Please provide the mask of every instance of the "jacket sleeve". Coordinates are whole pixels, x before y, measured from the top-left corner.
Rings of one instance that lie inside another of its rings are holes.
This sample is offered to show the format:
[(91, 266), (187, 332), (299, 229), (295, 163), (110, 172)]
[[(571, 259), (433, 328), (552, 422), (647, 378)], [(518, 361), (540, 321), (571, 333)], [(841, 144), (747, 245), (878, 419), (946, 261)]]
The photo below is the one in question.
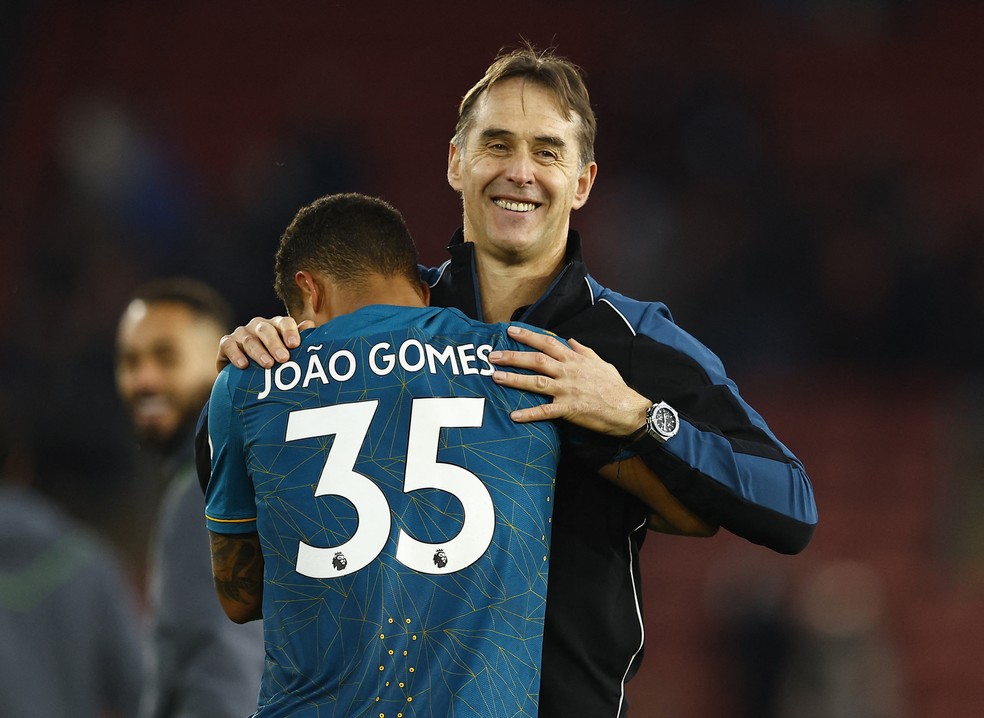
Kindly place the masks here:
[(575, 321), (555, 329), (560, 336), (577, 338), (615, 366), (628, 384), (652, 401), (666, 401), (678, 411), (681, 425), (678, 433), (663, 445), (646, 435), (627, 448), (639, 456), (657, 473), (674, 496), (698, 516), (748, 540), (782, 553), (793, 554), (802, 551), (814, 536), (818, 516), (811, 483), (801, 462), (774, 435), (761, 416), (744, 401), (718, 358), (702, 344), (675, 324), (664, 304), (635, 301), (610, 292), (589, 309), (578, 314)]
[(782, 553), (793, 554), (805, 549), (815, 532), (818, 516), (811, 482), (801, 461), (777, 439), (761, 416), (742, 399), (734, 382), (726, 375), (719, 359), (665, 316), (655, 314), (642, 323), (631, 342), (627, 382), (649, 399), (666, 401), (680, 413), (680, 431), (664, 444), (646, 435), (631, 447), (663, 480), (669, 490), (695, 513), (750, 541)]

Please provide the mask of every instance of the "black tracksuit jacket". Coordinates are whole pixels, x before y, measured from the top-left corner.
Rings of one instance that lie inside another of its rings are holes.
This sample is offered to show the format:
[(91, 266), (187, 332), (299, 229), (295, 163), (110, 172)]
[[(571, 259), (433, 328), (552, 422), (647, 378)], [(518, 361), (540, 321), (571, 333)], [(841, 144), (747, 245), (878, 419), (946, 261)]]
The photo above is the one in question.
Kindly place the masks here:
[[(668, 402), (680, 413), (680, 432), (663, 445), (647, 436), (630, 446), (663, 480), (672, 493), (698, 515), (746, 539), (783, 553), (798, 553), (810, 542), (818, 519), (811, 483), (800, 461), (776, 439), (760, 415), (745, 403), (715, 355), (676, 325), (663, 303), (635, 301), (602, 286), (586, 273), (578, 233), (570, 231), (565, 268), (537, 303), (517, 309), (512, 319), (550, 330), (563, 338), (576, 338), (618, 369), (627, 384), (651, 400)], [(563, 451), (557, 477), (544, 638), (539, 715), (543, 718), (613, 718), (626, 715), (625, 684), (636, 671), (642, 656), (643, 634), (638, 554), (646, 534), (647, 510), (642, 502), (596, 475), (593, 468), (614, 457), (620, 447), (613, 441), (599, 440), (588, 450)], [(437, 269), (422, 268), (422, 277), (431, 285), (433, 306), (453, 306), (482, 321), (473, 249), (459, 229), (449, 245), (450, 260)]]

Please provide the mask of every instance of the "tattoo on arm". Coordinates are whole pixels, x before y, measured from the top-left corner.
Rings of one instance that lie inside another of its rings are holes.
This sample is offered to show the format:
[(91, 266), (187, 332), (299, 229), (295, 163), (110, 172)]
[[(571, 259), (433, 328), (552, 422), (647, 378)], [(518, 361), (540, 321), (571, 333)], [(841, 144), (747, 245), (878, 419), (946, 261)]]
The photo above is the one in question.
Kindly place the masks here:
[(261, 599), (263, 587), (263, 559), (257, 534), (231, 535), (210, 533), (210, 538), (214, 581), (219, 595), (224, 599), (249, 606), (254, 605)]

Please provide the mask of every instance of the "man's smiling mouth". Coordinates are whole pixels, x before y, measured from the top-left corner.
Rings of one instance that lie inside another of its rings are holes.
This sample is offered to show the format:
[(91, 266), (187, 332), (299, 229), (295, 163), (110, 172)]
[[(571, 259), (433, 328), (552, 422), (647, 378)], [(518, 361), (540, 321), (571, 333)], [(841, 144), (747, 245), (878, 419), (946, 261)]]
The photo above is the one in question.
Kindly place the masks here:
[(501, 208), (515, 212), (530, 212), (538, 208), (540, 205), (535, 203), (514, 201), (505, 199), (494, 199), (493, 202)]

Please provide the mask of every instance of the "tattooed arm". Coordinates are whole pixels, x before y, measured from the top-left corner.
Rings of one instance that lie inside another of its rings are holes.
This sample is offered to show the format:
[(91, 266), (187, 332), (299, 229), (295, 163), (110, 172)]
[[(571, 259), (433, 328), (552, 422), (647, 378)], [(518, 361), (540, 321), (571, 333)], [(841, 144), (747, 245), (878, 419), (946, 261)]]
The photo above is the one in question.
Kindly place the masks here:
[(263, 568), (263, 558), (257, 533), (237, 534), (222, 534), (209, 531), (213, 577), (218, 598), (225, 612), (232, 621), (240, 624), (262, 618)]

